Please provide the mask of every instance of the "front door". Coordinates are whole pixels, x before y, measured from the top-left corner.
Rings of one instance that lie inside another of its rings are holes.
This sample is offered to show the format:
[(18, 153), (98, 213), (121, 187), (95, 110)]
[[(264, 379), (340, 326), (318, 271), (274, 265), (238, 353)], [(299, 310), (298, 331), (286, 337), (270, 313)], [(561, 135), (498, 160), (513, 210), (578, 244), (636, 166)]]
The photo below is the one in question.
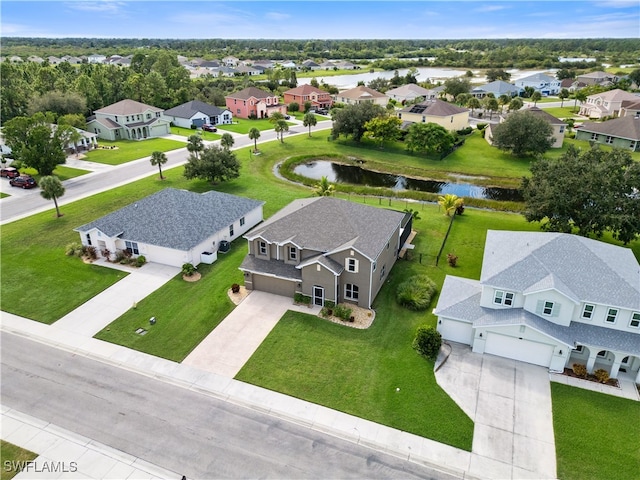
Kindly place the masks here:
[(314, 305), (323, 306), (324, 304), (324, 287), (314, 286), (313, 289), (313, 301)]

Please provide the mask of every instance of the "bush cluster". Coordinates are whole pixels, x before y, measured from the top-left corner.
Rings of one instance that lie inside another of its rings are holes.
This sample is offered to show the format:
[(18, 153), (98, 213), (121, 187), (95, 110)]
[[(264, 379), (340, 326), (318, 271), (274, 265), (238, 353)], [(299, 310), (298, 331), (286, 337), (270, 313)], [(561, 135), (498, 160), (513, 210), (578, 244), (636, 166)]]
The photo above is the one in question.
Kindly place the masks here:
[(427, 309), (430, 305), (431, 301), (437, 290), (436, 284), (426, 275), (415, 275), (400, 284), (397, 288), (396, 299), (399, 304), (409, 309), (418, 311)]
[(312, 300), (312, 298), (311, 297), (298, 292), (294, 294), (294, 302), (300, 304), (310, 305)]
[(587, 369), (585, 365), (576, 363), (572, 365), (572, 369), (575, 375), (581, 378), (586, 378), (587, 376)]
[(353, 310), (345, 305), (341, 304), (337, 304), (339, 305), (335, 305), (334, 310), (333, 312), (335, 316), (343, 320), (344, 321), (351, 321), (352, 316), (352, 312)]
[(594, 374), (597, 380), (601, 383), (605, 384), (608, 382), (609, 378), (609, 373), (604, 369), (599, 369), (594, 372)]
[(181, 271), (183, 276), (192, 276), (196, 271), (196, 267), (190, 263), (183, 263)]
[(442, 338), (440, 333), (435, 328), (428, 326), (422, 326), (418, 328), (412, 345), (415, 350), (420, 354), (432, 360), (436, 359), (442, 343)]

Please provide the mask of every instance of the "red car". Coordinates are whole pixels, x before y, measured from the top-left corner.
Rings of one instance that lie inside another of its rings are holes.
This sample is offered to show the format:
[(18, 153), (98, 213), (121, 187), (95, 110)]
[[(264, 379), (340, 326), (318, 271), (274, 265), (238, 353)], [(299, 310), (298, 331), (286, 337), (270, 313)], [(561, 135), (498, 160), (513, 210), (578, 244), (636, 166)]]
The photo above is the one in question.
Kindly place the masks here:
[(203, 123), (202, 128), (204, 131), (213, 132), (217, 132), (217, 128), (214, 126), (210, 124), (204, 124)]
[(13, 178), (20, 176), (19, 170), (13, 167), (5, 167), (0, 169), (0, 177)]
[(37, 185), (36, 181), (31, 177), (27, 175), (23, 175), (10, 179), (10, 185), (14, 187), (20, 187), (24, 189), (28, 189), (36, 187)]

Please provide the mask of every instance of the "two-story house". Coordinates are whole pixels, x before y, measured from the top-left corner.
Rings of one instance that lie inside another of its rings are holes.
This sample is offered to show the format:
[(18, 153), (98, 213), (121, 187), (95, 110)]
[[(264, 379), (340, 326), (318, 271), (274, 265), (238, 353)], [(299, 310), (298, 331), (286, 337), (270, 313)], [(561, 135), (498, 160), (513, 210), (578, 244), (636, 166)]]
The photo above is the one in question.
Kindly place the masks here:
[(602, 368), (608, 371), (612, 379), (624, 374), (640, 384), (640, 265), (631, 250), (576, 235), (557, 233), (497, 231), (489, 230), (487, 234), (480, 281), (447, 275), (434, 313), (438, 316), (438, 329), (445, 339), (470, 345), (474, 352), (492, 354), (547, 367), (552, 371), (560, 371), (577, 363), (585, 365), (589, 372)]
[(248, 253), (240, 267), (244, 274), (244, 282), (247, 289), (264, 291), (289, 297), (299, 292), (312, 298), (313, 305), (324, 305), (325, 301), (353, 303), (368, 309), (385, 281), (411, 231), (412, 214), (369, 206), (330, 197), (317, 197), (296, 200), (245, 235), (248, 242)]
[(536, 74), (524, 77), (515, 81), (515, 86), (523, 90), (527, 87), (531, 87), (542, 95), (545, 96), (559, 94), (561, 81), (544, 73), (536, 73)]
[(273, 112), (279, 112), (286, 115), (286, 105), (280, 103), (278, 96), (255, 87), (249, 87), (224, 97), (227, 109), (237, 118), (268, 118)]
[(288, 105), (294, 102), (298, 103), (301, 110), (304, 110), (304, 106), (306, 102), (310, 102), (312, 109), (321, 108), (330, 109), (333, 103), (331, 95), (327, 92), (317, 87), (308, 84), (304, 84), (284, 92), (284, 103)]
[(129, 99), (126, 99), (95, 111), (93, 116), (87, 118), (87, 130), (96, 134), (100, 138), (113, 141), (118, 140), (137, 140), (170, 134), (170, 122), (162, 118), (163, 110), (159, 108)]
[(420, 103), (408, 106), (397, 112), (397, 116), (403, 123), (401, 128), (407, 128), (412, 123), (434, 123), (439, 125), (450, 131), (459, 130), (465, 128), (469, 125), (469, 110), (441, 100), (435, 99), (430, 100), (426, 100)]
[(620, 89), (616, 89), (594, 94), (588, 96), (585, 102), (581, 104), (579, 114), (585, 116), (592, 118), (603, 118), (609, 116), (619, 116), (623, 102), (635, 102), (640, 101), (640, 96), (630, 93)]

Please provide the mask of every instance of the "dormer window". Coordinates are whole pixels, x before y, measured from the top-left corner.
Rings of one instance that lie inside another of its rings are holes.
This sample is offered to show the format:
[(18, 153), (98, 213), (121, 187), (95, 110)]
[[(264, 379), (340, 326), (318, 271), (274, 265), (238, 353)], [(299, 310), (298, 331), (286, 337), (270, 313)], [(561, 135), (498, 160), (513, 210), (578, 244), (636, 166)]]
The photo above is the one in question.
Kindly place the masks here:
[(632, 315), (631, 320), (629, 326), (633, 328), (640, 328), (640, 312), (634, 312)]
[(549, 301), (545, 301), (543, 306), (543, 310), (542, 311), (543, 315), (551, 316), (553, 312), (554, 304), (554, 303)]
[(262, 241), (259, 241), (258, 243), (258, 247), (259, 255), (266, 256), (267, 254), (267, 246), (266, 242)]
[(508, 292), (497, 290), (494, 296), (494, 304), (502, 305), (507, 306), (513, 306), (514, 292)]
[(297, 260), (297, 248), (292, 246), (290, 246), (287, 248), (288, 252), (288, 258), (293, 261)]

